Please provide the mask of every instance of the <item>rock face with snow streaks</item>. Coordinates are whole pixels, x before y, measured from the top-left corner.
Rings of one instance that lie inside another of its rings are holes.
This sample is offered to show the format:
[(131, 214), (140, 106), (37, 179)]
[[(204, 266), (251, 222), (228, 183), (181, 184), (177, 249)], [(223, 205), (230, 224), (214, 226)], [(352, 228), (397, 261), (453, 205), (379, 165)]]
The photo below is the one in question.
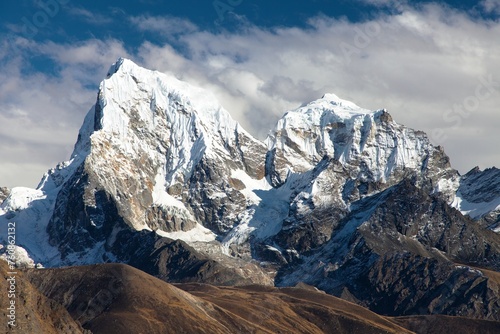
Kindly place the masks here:
[(455, 200), (451, 205), (458, 209), (463, 213), (470, 216), (475, 219), (479, 219), (490, 229), (500, 233), (500, 170), (496, 168), (492, 168), (482, 171), (476, 167), (463, 176)]
[(211, 94), (170, 77), (143, 69), (127, 60), (120, 60), (111, 68), (107, 79), (102, 82), (96, 104), (90, 112), (82, 129), (73, 155), (85, 157), (83, 161), (64, 182), (55, 202), (55, 210), (48, 224), (51, 244), (59, 247), (63, 255), (76, 252), (82, 252), (101, 243), (105, 248), (112, 246), (113, 238), (120, 229), (129, 228), (136, 230), (146, 229), (163, 232), (189, 231), (201, 224), (217, 233), (223, 233), (232, 228), (236, 220), (236, 212), (243, 210), (245, 206), (245, 198), (237, 189), (241, 182), (231, 177), (232, 170), (243, 170), (254, 177), (263, 176), (265, 146), (246, 133), (215, 100)]
[[(288, 240), (299, 234), (311, 241), (311, 231), (321, 229), (322, 237), (311, 244), (313, 248), (328, 240), (337, 223), (349, 212), (351, 204), (363, 198), (384, 190), (406, 179), (412, 179), (421, 189), (450, 201), (454, 195), (453, 191), (442, 186), (455, 184), (459, 177), (458, 173), (450, 167), (449, 160), (440, 147), (434, 147), (424, 133), (407, 128), (394, 122), (385, 109), (372, 112), (361, 108), (332, 94), (327, 94), (322, 98), (296, 110), (290, 111), (280, 120), (268, 139), (270, 150), (267, 161), (267, 169), (270, 181), (275, 186), (279, 186), (287, 182), (287, 177), (291, 175), (305, 175), (312, 171), (316, 172), (304, 190), (296, 186), (289, 217), (286, 220), (286, 232), (282, 231)], [(301, 236), (292, 241), (294, 247), (309, 249)]]

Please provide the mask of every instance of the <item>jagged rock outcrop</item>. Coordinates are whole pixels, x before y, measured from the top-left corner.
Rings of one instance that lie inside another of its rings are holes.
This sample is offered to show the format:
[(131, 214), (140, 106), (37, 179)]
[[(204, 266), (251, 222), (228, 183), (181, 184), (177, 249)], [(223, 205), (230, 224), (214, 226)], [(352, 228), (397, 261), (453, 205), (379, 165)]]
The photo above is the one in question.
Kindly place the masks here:
[(0, 187), (0, 204), (8, 197), (10, 193), (10, 189), (9, 189), (5, 187)]

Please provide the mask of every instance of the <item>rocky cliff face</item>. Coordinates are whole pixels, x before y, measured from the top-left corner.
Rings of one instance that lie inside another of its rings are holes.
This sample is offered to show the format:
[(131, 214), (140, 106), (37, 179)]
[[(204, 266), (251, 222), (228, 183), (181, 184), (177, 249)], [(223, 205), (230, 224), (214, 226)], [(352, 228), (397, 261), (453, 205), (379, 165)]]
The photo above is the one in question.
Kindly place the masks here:
[(496, 168), (492, 168), (482, 171), (476, 167), (463, 176), (456, 195), (458, 195), (452, 205), (467, 215), (484, 223), (486, 227), (500, 233), (500, 170)]
[[(300, 253), (319, 246), (329, 240), (341, 220), (352, 211), (352, 207), (361, 200), (390, 188), (403, 180), (411, 180), (417, 187), (446, 201), (451, 201), (454, 197), (454, 186), (459, 180), (459, 174), (450, 167), (449, 160), (441, 148), (433, 146), (424, 133), (407, 128), (394, 122), (389, 114), (384, 110), (372, 112), (358, 107), (352, 103), (341, 99), (332, 94), (328, 94), (321, 99), (296, 110), (288, 112), (278, 123), (268, 140), (270, 149), (266, 163), (268, 175), (272, 184), (278, 186), (289, 183), (293, 189), (289, 214), (284, 221), (284, 227), (273, 241), (289, 252), (297, 251)], [(295, 185), (298, 178), (310, 181), (300, 186)]]
[[(244, 194), (247, 186), (238, 178), (240, 174), (250, 181), (263, 179), (266, 147), (243, 130), (216, 101), (210, 93), (159, 73), (146, 70), (123, 58), (113, 65), (100, 87), (96, 104), (89, 112), (80, 131), (71, 160), (50, 171), (43, 179), (39, 187), (40, 196), (47, 194), (45, 202), (50, 209), (46, 210), (43, 225), (47, 229), (49, 245), (43, 247), (47, 254), (54, 254), (54, 246), (61, 257), (51, 263), (94, 262), (88, 255), (88, 249), (96, 250), (96, 256), (112, 259), (112, 254), (103, 255), (113, 247), (117, 233), (123, 229), (135, 231), (152, 230), (167, 236), (172, 232), (199, 230), (210, 239), (215, 239), (215, 233), (222, 236), (238, 222), (238, 213), (246, 208), (247, 200)], [(40, 252), (33, 252), (48, 265)]]
[(10, 189), (9, 189), (5, 187), (0, 187), (0, 204), (8, 197), (10, 193)]
[(407, 179), (399, 184), (356, 203), (356, 207), (341, 222), (330, 240), (318, 249), (281, 271), (277, 278), (278, 285), (290, 285), (300, 281), (312, 284), (333, 294), (368, 306), (377, 312), (389, 315), (399, 315), (436, 313), (475, 316), (497, 319), (499, 314), (495, 310), (499, 308), (498, 283), (495, 277), (490, 277), (489, 272), (471, 266), (491, 267), (499, 271), (500, 255), (500, 235), (487, 230), (449, 206), (437, 196), (431, 197)]
[(327, 94), (322, 98), (296, 110), (287, 112), (278, 123), (268, 139), (271, 152), (269, 159), (269, 173), (274, 184), (279, 184), (290, 172), (301, 173), (311, 170), (325, 157), (338, 162), (344, 170), (343, 180), (352, 182), (342, 185), (345, 191), (339, 201), (351, 202), (370, 192), (370, 185), (372, 189), (377, 184), (390, 185), (412, 173), (421, 178), (421, 186), (429, 187), (429, 191), (442, 191), (443, 189), (436, 188), (438, 181), (444, 178), (449, 179), (456, 177), (456, 172), (450, 169), (449, 160), (440, 147), (434, 147), (423, 132), (413, 130), (396, 123), (386, 110), (368, 111), (357, 106), (351, 102), (343, 100), (332, 94)]
[(141, 68), (127, 60), (120, 59), (111, 69), (99, 89), (97, 101), (86, 117), (70, 160), (49, 171), (37, 189), (14, 188), (0, 207), (0, 224), (17, 221), (17, 245), (27, 250), (27, 261), (52, 266), (113, 262), (128, 263), (170, 282), (206, 282), (225, 285), (258, 284), (287, 286), (305, 282), (383, 313), (392, 315), (438, 313), (496, 319), (498, 288), (487, 269), (500, 271), (500, 235), (496, 234), (500, 204), (500, 174), (497, 169), (474, 170), (461, 177), (452, 167), (442, 148), (433, 146), (425, 134), (396, 123), (386, 110), (369, 111), (331, 94), (285, 114), (272, 131), (265, 143), (255, 139), (238, 125), (209, 92), (160, 73)]

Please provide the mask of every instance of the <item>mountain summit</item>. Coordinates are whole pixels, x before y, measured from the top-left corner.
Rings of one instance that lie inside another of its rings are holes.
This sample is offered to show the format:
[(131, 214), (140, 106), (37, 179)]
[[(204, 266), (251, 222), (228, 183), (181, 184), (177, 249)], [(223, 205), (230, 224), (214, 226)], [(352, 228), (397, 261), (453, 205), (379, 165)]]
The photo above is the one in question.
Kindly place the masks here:
[[(224, 285), (260, 284), (290, 286), (305, 282), (381, 313), (391, 315), (438, 313), (500, 320), (498, 291), (499, 282), (489, 277), (489, 270), (500, 271), (500, 235), (496, 234), (500, 219), (500, 172), (496, 169), (472, 171), (462, 177), (452, 168), (442, 148), (432, 145), (425, 133), (397, 124), (385, 109), (370, 111), (330, 94), (283, 114), (264, 143), (255, 139), (236, 122), (211, 93), (162, 73), (141, 68), (129, 60), (119, 59), (111, 68), (100, 86), (96, 102), (86, 116), (71, 158), (45, 174), (37, 189), (17, 188), (7, 191), (0, 207), (0, 226), (16, 221), (19, 265), (52, 267), (109, 262), (127, 263), (169, 282), (200, 282)], [(6, 235), (0, 233), (0, 242), (7, 245)]]

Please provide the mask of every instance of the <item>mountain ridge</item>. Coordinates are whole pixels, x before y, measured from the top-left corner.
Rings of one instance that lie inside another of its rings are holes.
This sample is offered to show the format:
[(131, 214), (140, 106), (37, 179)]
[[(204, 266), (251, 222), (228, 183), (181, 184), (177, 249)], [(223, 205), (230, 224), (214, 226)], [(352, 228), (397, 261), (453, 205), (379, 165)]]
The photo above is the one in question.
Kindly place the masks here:
[[(383, 313), (395, 315), (426, 314), (439, 309), (442, 314), (457, 315), (473, 303), (469, 316), (497, 320), (498, 315), (486, 309), (500, 306), (495, 281), (474, 266), (500, 271), (500, 237), (497, 233), (500, 214), (500, 172), (495, 168), (484, 171), (474, 170), (463, 176), (453, 169), (442, 147), (432, 145), (425, 133), (397, 124), (385, 109), (370, 111), (330, 94), (285, 113), (272, 130), (265, 142), (255, 139), (238, 124), (210, 93), (161, 73), (144, 69), (125, 59), (119, 59), (110, 69), (99, 89), (96, 103), (86, 116), (70, 159), (47, 172), (37, 189), (13, 188), (0, 206), (0, 225), (14, 220), (17, 225), (17, 251), (19, 265), (53, 267), (111, 262), (127, 263), (169, 282), (203, 282), (222, 285), (260, 284), (289, 286), (305, 282)], [(388, 282), (400, 278), (413, 290), (412, 302), (392, 295)], [(450, 306), (446, 300), (456, 300), (457, 291), (467, 291), (477, 280), (484, 282)], [(414, 276), (394, 273), (410, 264), (415, 266)], [(381, 305), (384, 296), (396, 298), (393, 310)], [(424, 290), (420, 285), (419, 274), (431, 281)], [(0, 233), (0, 242), (6, 246), (6, 237)], [(462, 269), (454, 263), (468, 263)], [(376, 294), (368, 286), (378, 286)]]
[[(97, 265), (47, 269), (41, 270), (23, 269), (19, 272), (18, 283), (26, 293), (19, 295), (21, 302), (18, 309), (28, 320), (18, 324), (18, 329), (31, 332), (56, 333), (134, 333), (146, 330), (150, 333), (178, 332), (201, 333), (274, 333), (279, 331), (309, 333), (353, 333), (361, 331), (365, 333), (411, 333), (428, 334), (454, 331), (472, 333), (497, 333), (499, 322), (461, 317), (452, 317), (435, 315), (399, 317), (387, 317), (378, 315), (358, 305), (329, 295), (312, 287), (302, 284), (296, 287), (278, 288), (251, 285), (239, 287), (220, 287), (197, 283), (169, 284), (125, 264), (101, 264)], [(7, 270), (4, 262), (0, 260), (0, 275), (5, 275)]]

